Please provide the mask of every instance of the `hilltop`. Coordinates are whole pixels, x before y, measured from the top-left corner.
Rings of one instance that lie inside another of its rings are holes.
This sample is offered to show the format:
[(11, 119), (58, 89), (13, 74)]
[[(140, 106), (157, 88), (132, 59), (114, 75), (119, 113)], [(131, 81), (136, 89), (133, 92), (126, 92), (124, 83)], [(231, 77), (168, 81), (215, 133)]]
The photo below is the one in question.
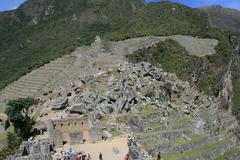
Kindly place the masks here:
[(239, 32), (240, 30), (239, 25), (240, 27), (240, 11), (235, 9), (225, 8), (221, 6), (217, 5), (212, 5), (214, 6), (200, 8), (207, 13), (208, 13), (210, 22), (213, 27), (216, 27), (221, 29), (228, 30), (235, 32)]

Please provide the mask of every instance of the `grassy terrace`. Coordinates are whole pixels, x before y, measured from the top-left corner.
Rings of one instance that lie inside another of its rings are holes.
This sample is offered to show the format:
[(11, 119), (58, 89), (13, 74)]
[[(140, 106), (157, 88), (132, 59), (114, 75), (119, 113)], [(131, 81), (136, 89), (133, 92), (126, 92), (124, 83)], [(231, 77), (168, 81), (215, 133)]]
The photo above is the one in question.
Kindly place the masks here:
[(232, 149), (224, 153), (224, 155), (218, 157), (214, 160), (225, 160), (231, 156), (232, 155), (238, 152), (240, 152), (240, 146), (236, 146), (238, 147), (235, 147)]
[(216, 143), (203, 146), (186, 152), (182, 153), (168, 153), (164, 154), (164, 159), (167, 160), (175, 160), (185, 157), (189, 157), (189, 158), (197, 156), (210, 151), (216, 149), (229, 143), (230, 142), (226, 139), (227, 140), (220, 141)]
[(190, 138), (189, 136), (190, 140), (186, 140), (182, 138), (177, 138), (170, 142), (172, 144), (170, 145), (177, 146), (187, 144), (191, 142), (199, 142), (207, 139), (207, 137), (205, 137), (202, 135), (192, 135)]
[[(170, 129), (171, 128), (174, 128), (185, 125), (190, 125), (192, 122), (191, 118), (183, 118), (185, 119), (177, 120), (169, 121), (168, 125)], [(154, 129), (155, 128), (157, 128), (162, 126), (165, 124), (162, 122), (150, 122), (148, 123), (150, 127)]]
[(146, 151), (150, 151), (148, 150), (154, 149), (154, 146), (163, 144), (163, 141), (159, 140), (156, 141), (156, 139), (142, 139), (138, 141)]

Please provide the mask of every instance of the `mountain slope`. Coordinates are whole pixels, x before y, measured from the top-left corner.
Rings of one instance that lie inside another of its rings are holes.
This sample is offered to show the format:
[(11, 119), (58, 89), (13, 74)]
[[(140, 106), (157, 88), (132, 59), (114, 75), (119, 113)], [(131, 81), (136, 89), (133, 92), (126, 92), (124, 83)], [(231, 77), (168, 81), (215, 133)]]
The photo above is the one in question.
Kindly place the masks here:
[(200, 8), (204, 11), (209, 14), (209, 18), (213, 27), (217, 27), (218, 28), (232, 31), (236, 32), (240, 32), (240, 11), (238, 10), (226, 8), (224, 8), (218, 5), (213, 5), (215, 6)]
[[(177, 3), (164, 2), (144, 4), (142, 0), (135, 0), (131, 1), (123, 0), (93, 0), (89, 1), (81, 0), (71, 0), (67, 2), (62, 0), (57, 1), (49, 0), (33, 0), (25, 3), (18, 9), (12, 12), (5, 12), (1, 13), (1, 22), (6, 21), (5, 26), (1, 26), (0, 52), (1, 57), (0, 62), (0, 88), (2, 88), (19, 77), (35, 68), (44, 64), (57, 57), (71, 52), (78, 46), (90, 43), (98, 33), (108, 40), (117, 40), (142, 36), (163, 35), (189, 35), (204, 38), (213, 38), (219, 41), (218, 45), (216, 49), (217, 54), (209, 55), (201, 58), (197, 62), (200, 68), (196, 67), (196, 71), (185, 73), (188, 80), (192, 83), (196, 84), (201, 91), (206, 91), (217, 96), (219, 93), (219, 88), (222, 77), (227, 70), (231, 56), (232, 49), (228, 41), (228, 32), (221, 31), (210, 27), (207, 14), (198, 9), (193, 9)], [(186, 65), (178, 65), (183, 67)], [(187, 70), (183, 68), (179, 70)]]
[(68, 1), (60, 0), (57, 1), (53, 0), (32, 0), (27, 2), (14, 11), (0, 13), (0, 36), (0, 75), (0, 88), (2, 88), (22, 75), (43, 64), (64, 54), (71, 52), (78, 46), (91, 42), (97, 34), (103, 33), (107, 31), (116, 29), (119, 25), (117, 24), (124, 23), (131, 15), (135, 9), (143, 5), (143, 0), (134, 0), (130, 2), (126, 0), (119, 0), (115, 1), (111, 0), (93, 0), (89, 1), (81, 0), (72, 0)]

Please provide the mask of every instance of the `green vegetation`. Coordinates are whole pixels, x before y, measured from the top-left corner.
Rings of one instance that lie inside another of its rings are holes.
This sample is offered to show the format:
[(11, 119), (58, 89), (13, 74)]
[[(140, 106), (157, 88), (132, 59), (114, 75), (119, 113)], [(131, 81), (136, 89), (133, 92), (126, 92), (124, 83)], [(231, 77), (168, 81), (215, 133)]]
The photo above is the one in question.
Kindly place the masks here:
[[(8, 84), (16, 80), (21, 76), (42, 65), (56, 58), (69, 53), (79, 46), (89, 44), (93, 41), (95, 36), (98, 34), (108, 40), (119, 40), (129, 38), (145, 36), (189, 35), (204, 38), (214, 38), (220, 41), (216, 49), (217, 53), (203, 58), (191, 56), (177, 43), (171, 40), (159, 43), (156, 48), (153, 47), (136, 52), (140, 55), (135, 57), (137, 60), (147, 58), (141, 54), (148, 53), (155, 64), (160, 63), (164, 69), (170, 72), (174, 72), (183, 80), (191, 81), (192, 75), (199, 69), (198, 66), (203, 63), (196, 85), (203, 91), (208, 91), (213, 94), (218, 88), (219, 81), (227, 69), (232, 49), (228, 43), (228, 32), (218, 30), (211, 28), (208, 19), (208, 15), (199, 9), (193, 9), (176, 3), (164, 2), (143, 4), (143, 0), (118, 0), (114, 1), (110, 0), (97, 1), (71, 0), (67, 2), (61, 0), (53, 2), (54, 10), (54, 14), (46, 15), (44, 10), (50, 5), (48, 1), (41, 1), (34, 0), (25, 2), (18, 10), (0, 13), (0, 75), (0, 90)], [(37, 19), (37, 25), (31, 23), (33, 19)], [(104, 93), (105, 91), (100, 86), (99, 91)]]
[(121, 134), (117, 129), (113, 128), (114, 129), (111, 129), (110, 133), (111, 133), (113, 137), (117, 137), (121, 135)]
[(159, 127), (163, 125), (163, 122), (157, 121), (153, 121), (155, 122), (150, 122), (148, 123), (150, 127), (151, 128), (155, 128)]
[[(232, 113), (235, 115), (239, 122), (240, 122), (240, 84), (240, 57), (238, 53), (236, 52), (234, 52), (232, 59), (232, 65), (231, 70), (232, 74), (233, 88), (233, 96), (232, 100), (233, 102)], [(237, 41), (239, 45), (240, 43), (240, 34), (238, 34), (237, 36), (236, 43)]]
[(13, 126), (9, 127), (4, 133), (0, 134), (0, 141), (5, 141), (3, 140), (7, 139), (7, 146), (0, 151), (0, 157), (4, 159), (5, 158), (9, 155), (13, 155), (16, 150), (17, 151), (22, 142), (22, 140), (26, 140), (31, 136), (32, 132), (32, 128), (35, 123), (34, 119), (30, 117), (29, 118), (28, 112), (31, 106), (35, 104), (37, 100), (27, 97), (29, 98), (21, 98), (16, 100), (12, 100), (7, 103), (8, 107), (7, 107), (5, 112), (10, 120), (13, 124)]
[(169, 125), (173, 128), (183, 125), (189, 124), (188, 125), (192, 124), (192, 119), (190, 118), (184, 118), (184, 119), (172, 121), (169, 122)]
[(14, 128), (15, 127), (11, 126), (5, 131), (6, 132), (0, 133), (0, 142), (3, 140), (7, 139), (7, 134), (11, 132), (11, 133), (14, 132)]
[[(197, 66), (198, 57), (194, 56), (189, 56), (189, 55), (185, 49), (179, 45), (176, 41), (172, 40), (168, 40), (163, 42), (159, 42), (156, 46), (157, 47), (152, 47), (145, 49), (136, 51), (134, 54), (127, 55), (128, 58), (133, 62), (147, 61), (155, 65), (161, 65), (161, 66), (165, 71), (175, 73), (177, 74), (179, 78), (186, 80), (190, 80), (193, 73)], [(166, 86), (166, 90), (170, 92), (171, 86)]]
[(235, 154), (235, 153), (240, 151), (240, 147), (238, 147), (240, 146), (236, 147), (232, 149), (231, 149), (228, 151), (224, 153), (224, 155), (218, 157), (214, 160), (224, 160), (228, 159), (231, 155)]
[[(159, 42), (157, 45), (146, 49), (142, 49), (137, 51), (133, 54), (127, 55), (127, 58), (131, 60), (131, 62), (136, 62), (145, 61), (153, 64), (158, 66), (159, 64), (165, 71), (169, 72), (176, 73), (179, 78), (185, 81), (192, 82), (192, 76), (200, 69), (199, 66), (200, 63), (203, 63), (207, 66), (203, 69), (202, 76), (197, 84), (200, 89), (204, 91), (208, 91), (212, 89), (216, 89), (217, 86), (224, 72), (227, 68), (227, 64), (229, 63), (229, 58), (226, 54), (230, 55), (231, 51), (227, 45), (221, 44), (227, 48), (226, 53), (225, 53), (221, 55), (220, 51), (226, 50), (222, 46), (217, 46), (216, 50), (219, 51), (218, 53), (213, 55), (202, 58), (196, 57), (198, 56), (189, 55), (188, 52), (175, 41), (173, 40), (168, 40), (163, 42)], [(218, 65), (222, 63), (222, 66)]]
[[(133, 0), (130, 2), (127, 0), (109, 0), (97, 1), (75, 0), (71, 0), (67, 1), (63, 0), (54, 1), (52, 5), (48, 0), (39, 1), (35, 0), (25, 2), (18, 10), (0, 13), (0, 76), (0, 89), (1, 89), (21, 76), (40, 66), (65, 54), (71, 53), (76, 47), (93, 42), (96, 35), (98, 34), (102, 35), (107, 32), (113, 31), (119, 28), (121, 24), (125, 24), (129, 17), (133, 14), (134, 8), (138, 8), (143, 5), (143, 0)], [(46, 10), (50, 5), (54, 6), (53, 9), (52, 14), (46, 15)], [(33, 25), (33, 18), (37, 21), (37, 25)]]
[(141, 109), (141, 116), (149, 115), (149, 114), (161, 112), (157, 109), (155, 109), (150, 106), (151, 107), (145, 107)]
[(209, 16), (211, 19), (212, 26), (215, 27), (222, 29), (229, 30), (237, 32), (240, 32), (240, 27), (239, 29), (240, 21), (240, 13), (239, 11), (234, 9), (224, 8), (220, 6), (216, 5), (214, 5), (210, 7), (206, 7), (202, 8), (203, 10), (209, 14)]
[(188, 157), (190, 158), (194, 157), (203, 153), (205, 153), (211, 150), (213, 150), (222, 146), (226, 145), (229, 141), (227, 140), (222, 140), (224, 141), (219, 141), (219, 142), (207, 145), (191, 150), (188, 151), (183, 153), (170, 153), (164, 154), (164, 159), (169, 160), (176, 160), (184, 157)]
[(139, 142), (143, 147), (146, 151), (149, 151), (154, 148), (154, 146), (162, 144), (164, 142), (159, 141), (161, 140), (156, 141), (156, 139), (146, 139), (148, 140), (144, 139), (140, 139), (142, 140), (139, 140)]
[(208, 31), (208, 16), (204, 13), (197, 9), (192, 9), (188, 7), (181, 5), (177, 3), (163, 2), (158, 3), (149, 3), (143, 8), (137, 11), (129, 20), (126, 24), (121, 27), (117, 32), (113, 32), (105, 35), (107, 38), (113, 40), (125, 39), (127, 38), (144, 36), (151, 35), (159, 35), (157, 36), (166, 35), (172, 35), (177, 34), (199, 36), (201, 35), (203, 31)]
[[(0, 32), (1, 36), (0, 39), (0, 89), (21, 76), (42, 65), (58, 57), (71, 52), (78, 46), (91, 43), (96, 35), (99, 34), (105, 38), (111, 40), (117, 40), (141, 36), (158, 35), (172, 35), (176, 34), (196, 36), (206, 38), (215, 38), (221, 41), (218, 47), (218, 54), (212, 56), (206, 57), (206, 69), (200, 79), (199, 86), (205, 90), (215, 87), (229, 60), (229, 46), (224, 39), (226, 38), (226, 33), (210, 28), (207, 15), (199, 10), (190, 8), (176, 3), (165, 2), (151, 3), (144, 5), (142, 0), (135, 0), (131, 1), (125, 0), (115, 0), (117, 1), (105, 0), (100, 2), (79, 0), (71, 0), (67, 3), (62, 0), (54, 2), (54, 15), (45, 16), (45, 8), (50, 5), (47, 1), (40, 2), (33, 0), (27, 2), (15, 11), (7, 12), (0, 13)], [(170, 61), (168, 70), (173, 71), (180, 65), (179, 76), (182, 72), (182, 77), (189, 79), (191, 72), (190, 70), (191, 66), (196, 67), (197, 58), (192, 56), (187, 56), (186, 51), (181, 48), (175, 43), (168, 43), (168, 46), (161, 45), (162, 49), (172, 47), (172, 49), (168, 49), (164, 52), (175, 51), (169, 57), (165, 55), (165, 59), (169, 59), (173, 56), (185, 56), (181, 57), (184, 63), (182, 66), (176, 58)], [(38, 25), (29, 25), (32, 19), (38, 17)], [(33, 12), (26, 6), (31, 5), (37, 13)], [(10, 17), (13, 12), (15, 13), (15, 17)], [(189, 68), (185, 67), (189, 61)], [(17, 17), (21, 21), (15, 21)], [(168, 66), (167, 61), (163, 65)], [(176, 51), (182, 52), (177, 55)], [(162, 62), (160, 58), (157, 59)]]
[(7, 140), (7, 146), (1, 150), (0, 151), (0, 157), (3, 159), (7, 158), (6, 157), (15, 153), (15, 150), (16, 152), (21, 144), (22, 140), (22, 139), (15, 131), (14, 133), (13, 127), (12, 127), (7, 130), (6, 135), (3, 135), (5, 136), (0, 138), (6, 138)]
[(29, 109), (32, 105), (36, 103), (36, 100), (32, 99), (34, 98), (21, 98), (16, 100), (12, 100), (8, 102), (8, 107), (7, 107), (5, 112), (8, 117), (13, 124), (16, 134), (18, 134), (22, 139), (27, 140), (31, 135), (32, 128), (35, 123), (34, 119), (30, 118), (28, 114)]
[[(186, 140), (181, 137), (182, 138), (177, 138), (172, 141), (171, 142), (172, 145), (175, 146), (186, 144), (190, 142), (190, 141)], [(191, 135), (193, 136), (189, 137), (191, 139), (191, 142), (198, 142), (202, 141), (206, 139), (207, 138), (201, 135)]]

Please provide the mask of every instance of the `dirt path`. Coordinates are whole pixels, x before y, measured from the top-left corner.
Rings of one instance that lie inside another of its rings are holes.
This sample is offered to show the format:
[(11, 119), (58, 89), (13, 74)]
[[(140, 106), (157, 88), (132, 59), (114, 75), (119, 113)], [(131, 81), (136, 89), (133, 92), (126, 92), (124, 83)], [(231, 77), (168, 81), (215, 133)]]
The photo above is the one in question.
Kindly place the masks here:
[[(125, 137), (118, 137), (111, 140), (104, 141), (93, 143), (92, 144), (88, 143), (84, 144), (71, 146), (76, 152), (80, 152), (78, 151), (84, 152), (87, 154), (89, 153), (91, 156), (92, 160), (98, 160), (100, 152), (103, 156), (103, 159), (108, 160), (123, 160), (125, 155), (128, 153), (127, 138)], [(57, 151), (59, 154), (61, 150), (65, 150), (71, 147), (69, 146), (71, 145), (65, 145), (64, 148), (58, 148)], [(117, 154), (112, 151), (115, 150), (119, 152)]]

